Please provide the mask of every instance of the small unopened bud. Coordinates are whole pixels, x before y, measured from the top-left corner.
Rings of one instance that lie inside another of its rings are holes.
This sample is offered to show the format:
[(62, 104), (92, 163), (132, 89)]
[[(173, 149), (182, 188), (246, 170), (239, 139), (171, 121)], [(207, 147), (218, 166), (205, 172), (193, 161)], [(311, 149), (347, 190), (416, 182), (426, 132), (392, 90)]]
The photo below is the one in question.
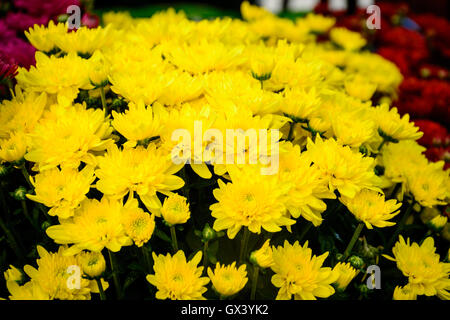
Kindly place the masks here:
[(216, 231), (209, 226), (209, 224), (206, 224), (203, 229), (202, 232), (201, 237), (202, 235), (202, 239), (204, 242), (212, 240), (216, 238), (217, 236), (217, 235)]
[(361, 257), (354, 255), (355, 256), (351, 256), (348, 260), (353, 267), (357, 269), (359, 269), (364, 265), (364, 261)]
[(41, 225), (41, 229), (44, 231), (52, 225), (50, 222), (46, 221), (44, 221)]
[(81, 254), (80, 254), (79, 258), (81, 263), (82, 268), (84, 273), (90, 277), (94, 278), (98, 277), (104, 272), (106, 267), (106, 263), (104, 258), (102, 254), (99, 252), (85, 252)]
[(447, 223), (448, 219), (446, 216), (441, 215), (437, 215), (429, 221), (427, 222), (427, 226), (434, 231), (437, 232), (441, 231)]
[(13, 192), (11, 194), (12, 197), (17, 200), (24, 200), (26, 199), (27, 189), (22, 186), (20, 186)]

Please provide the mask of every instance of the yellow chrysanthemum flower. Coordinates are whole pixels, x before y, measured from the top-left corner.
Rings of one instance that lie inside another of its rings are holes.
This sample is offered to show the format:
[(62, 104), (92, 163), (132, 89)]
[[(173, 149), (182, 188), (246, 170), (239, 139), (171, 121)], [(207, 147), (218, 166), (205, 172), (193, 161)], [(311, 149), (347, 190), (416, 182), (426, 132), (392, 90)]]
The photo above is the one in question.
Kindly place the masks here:
[(36, 92), (45, 92), (56, 95), (59, 103), (66, 106), (73, 102), (79, 92), (79, 89), (92, 89), (89, 78), (90, 62), (82, 58), (73, 53), (71, 53), (61, 58), (53, 56), (48, 56), (41, 52), (36, 52), (35, 58), (36, 60), (36, 66), (31, 66), (30, 70), (23, 68), (19, 68), (19, 72), (16, 78), (20, 87)]
[(444, 161), (440, 161), (435, 163), (429, 163), (421, 167), (416, 167), (414, 171), (407, 177), (406, 186), (406, 191), (410, 192), (416, 201), (421, 205), (427, 207), (431, 207), (437, 205), (444, 205), (449, 203), (450, 193), (450, 170), (443, 171)]
[(12, 300), (49, 300), (51, 297), (34, 281), (29, 281), (21, 286), (15, 281), (7, 281), (6, 284), (8, 290), (10, 294), (9, 299)]
[(80, 171), (70, 168), (63, 168), (62, 170), (55, 168), (41, 172), (29, 179), (34, 187), (36, 195), (27, 194), (28, 199), (41, 203), (50, 208), (48, 214), (52, 216), (57, 216), (62, 219), (67, 219), (73, 215), (73, 210), (78, 207), (81, 202), (86, 198), (86, 194), (89, 192), (91, 185), (95, 179), (93, 167), (87, 166)]
[(235, 261), (230, 265), (220, 265), (220, 263), (217, 263), (213, 272), (211, 268), (208, 268), (207, 272), (212, 284), (214, 288), (221, 296), (226, 297), (231, 296), (237, 293), (242, 290), (245, 286), (248, 280), (247, 276), (246, 265), (244, 264), (238, 267), (237, 269)]
[(417, 295), (412, 289), (411, 291), (411, 287), (409, 284), (402, 287), (398, 286), (395, 287), (393, 295), (393, 300), (417, 300)]
[(390, 108), (387, 104), (383, 104), (375, 108), (374, 116), (381, 136), (387, 137), (387, 139), (402, 140), (416, 140), (422, 137), (423, 133), (419, 131), (418, 132), (419, 128), (414, 126), (414, 123), (409, 121), (409, 115), (405, 114), (402, 118), (398, 113), (397, 108), (388, 109)]
[(187, 263), (184, 252), (180, 250), (172, 257), (169, 253), (165, 256), (152, 253), (154, 264), (153, 266), (155, 274), (149, 274), (146, 278), (148, 282), (157, 287), (156, 298), (164, 300), (168, 298), (174, 300), (204, 300), (203, 294), (207, 291), (206, 285), (211, 279), (202, 276), (203, 267), (197, 267), (201, 260), (203, 252), (199, 252)]
[(46, 52), (50, 52), (56, 48), (56, 43), (55, 39), (60, 35), (64, 36), (68, 33), (68, 29), (66, 23), (59, 23), (55, 24), (51, 19), (47, 26), (40, 25), (36, 24), (27, 31), (24, 32), (27, 38), (34, 47), (38, 50)]
[(116, 252), (120, 250), (122, 246), (132, 245), (132, 240), (126, 234), (123, 224), (123, 220), (126, 215), (128, 210), (135, 210), (137, 203), (131, 202), (124, 206), (119, 200), (113, 200), (103, 197), (101, 201), (87, 199), (82, 202), (79, 208), (75, 210), (73, 217), (62, 221), (60, 225), (51, 226), (46, 231), (47, 235), (59, 244), (73, 244), (70, 248), (65, 251), (65, 255), (72, 255), (84, 250), (99, 252), (106, 247), (112, 252)]
[(0, 139), (0, 162), (12, 162), (21, 160), (24, 156), (27, 150), (28, 143), (27, 135), (22, 132), (12, 132), (9, 137), (4, 139)]
[[(40, 258), (36, 260), (38, 268), (37, 269), (29, 265), (24, 265), (24, 271), (30, 278), (32, 283), (35, 283), (49, 299), (68, 300), (89, 300), (91, 297), (91, 287), (94, 281), (88, 280), (82, 277), (83, 273), (77, 256), (67, 256), (64, 252), (68, 249), (61, 246), (56, 253), (47, 252), (43, 247), (39, 246), (37, 248)], [(76, 275), (77, 269), (80, 273), (78, 278)], [(72, 274), (75, 276), (71, 278)]]
[(92, 165), (96, 165), (95, 154), (104, 150), (113, 143), (111, 134), (113, 130), (106, 119), (103, 111), (98, 109), (86, 109), (85, 105), (76, 104), (69, 108), (59, 105), (54, 105), (49, 113), (45, 114), (43, 119), (36, 125), (35, 129), (30, 135), (30, 149), (25, 156), (26, 160), (36, 163), (36, 166), (40, 171), (53, 168), (59, 165), (63, 167), (77, 168), (81, 162)]
[(359, 50), (366, 45), (367, 41), (362, 37), (360, 33), (352, 31), (342, 27), (334, 27), (330, 32), (330, 40), (337, 45), (342, 48), (349, 51), (355, 51)]
[(270, 232), (276, 232), (281, 231), (281, 227), (291, 225), (296, 222), (290, 219), (285, 216), (286, 209), (284, 205), (284, 198), (286, 193), (289, 189), (289, 185), (285, 185), (279, 184), (277, 176), (273, 175), (261, 175), (259, 166), (253, 166), (249, 165), (241, 169), (234, 167), (230, 167), (229, 172), (231, 179), (231, 183), (226, 184), (221, 180), (219, 180), (219, 188), (214, 190), (213, 193), (218, 202), (210, 206), (211, 214), (216, 219), (213, 226), (216, 231), (227, 230), (227, 234), (230, 239), (233, 239), (242, 227), (247, 227), (251, 232), (260, 234), (262, 228)]
[(273, 17), (273, 14), (265, 8), (253, 5), (252, 5), (247, 1), (243, 1), (241, 4), (240, 9), (243, 19), (250, 21), (253, 20), (257, 20), (269, 17)]
[(361, 153), (354, 151), (347, 146), (341, 146), (333, 139), (323, 140), (318, 134), (314, 142), (308, 138), (307, 150), (304, 156), (315, 164), (313, 165), (318, 168), (327, 182), (331, 191), (338, 190), (341, 195), (350, 198), (355, 197), (356, 193), (365, 188), (378, 191), (379, 178), (375, 175), (374, 171), (375, 163), (373, 158), (368, 157), (364, 157)]
[(127, 147), (134, 147), (139, 142), (145, 143), (145, 141), (158, 136), (161, 134), (163, 124), (162, 121), (163, 113), (160, 105), (154, 103), (153, 107), (146, 107), (142, 101), (136, 104), (131, 102), (128, 109), (123, 113), (117, 113), (116, 111), (112, 111), (113, 118), (112, 125), (115, 129), (128, 140), (124, 145)]
[(310, 221), (316, 226), (320, 225), (322, 221), (321, 213), (327, 209), (326, 205), (323, 199), (331, 199), (335, 198), (335, 194), (328, 189), (327, 181), (323, 179), (321, 171), (317, 167), (313, 166), (311, 161), (300, 154), (300, 148), (298, 145), (294, 146), (290, 142), (281, 144), (282, 151), (280, 154), (279, 161), (280, 163), (279, 176), (281, 183), (292, 186), (286, 194), (285, 205), (292, 217), (297, 218), (301, 216)]
[(295, 299), (308, 300), (316, 300), (316, 297), (322, 298), (326, 298), (334, 294), (336, 290), (330, 285), (337, 280), (338, 276), (330, 267), (322, 267), (324, 261), (328, 255), (327, 252), (318, 257), (312, 255), (312, 251), (308, 246), (308, 241), (302, 247), (297, 241), (292, 245), (285, 241), (283, 246), (273, 247), (273, 258), (274, 264), (271, 268), (275, 273), (271, 280), (275, 287), (280, 288), (276, 300), (291, 300), (293, 295)]
[(244, 46), (230, 46), (218, 41), (208, 41), (203, 39), (190, 44), (173, 42), (165, 44), (164, 54), (168, 60), (180, 69), (188, 72), (192, 74), (200, 74), (215, 70), (223, 70), (239, 66), (240, 65), (245, 62), (244, 50)]
[(116, 199), (121, 199), (127, 194), (135, 191), (148, 209), (153, 212), (158, 211), (162, 206), (160, 200), (158, 199), (157, 192), (166, 193), (183, 187), (184, 181), (180, 177), (173, 175), (181, 169), (182, 165), (175, 165), (171, 160), (169, 155), (156, 148), (155, 144), (149, 144), (147, 148), (141, 146), (119, 150), (116, 145), (110, 147), (105, 155), (98, 158), (98, 167), (94, 174), (99, 178), (96, 184), (96, 188), (103, 193)]
[(387, 220), (391, 219), (395, 216), (400, 213), (399, 208), (401, 207), (401, 203), (397, 203), (396, 199), (386, 200), (384, 195), (372, 190), (363, 189), (354, 196), (353, 198), (341, 197), (340, 200), (357, 219), (365, 224), (368, 229), (373, 229), (373, 225), (379, 228), (391, 226), (395, 225), (395, 223)]
[(301, 19), (297, 19), (297, 22), (301, 22), (306, 24), (309, 29), (313, 32), (318, 33), (324, 33), (334, 26), (336, 19), (335, 17), (325, 16), (319, 14), (309, 13), (308, 13), (305, 18)]
[(123, 223), (125, 230), (126, 234), (132, 239), (136, 246), (141, 247), (150, 240), (151, 237), (155, 228), (155, 215), (146, 213), (142, 209), (138, 207), (136, 203), (133, 207), (126, 211), (125, 215), (123, 218)]
[(60, 34), (58, 33), (54, 35), (54, 41), (57, 47), (64, 52), (69, 53), (76, 53), (84, 55), (92, 55), (96, 49), (103, 49), (111, 45), (113, 37), (111, 35), (111, 26), (92, 28), (82, 26), (75, 31), (64, 34)]
[(404, 276), (408, 277), (408, 296), (420, 295), (433, 296), (437, 295), (441, 299), (450, 300), (450, 263), (439, 262), (439, 255), (435, 252), (434, 239), (431, 237), (426, 238), (420, 246), (415, 242), (411, 244), (409, 237), (406, 242), (401, 235), (398, 240), (393, 249), (394, 258), (384, 255), (382, 255), (392, 261), (396, 261), (398, 269), (402, 272)]
[(377, 85), (369, 81), (365, 78), (361, 76), (356, 76), (353, 78), (345, 81), (345, 87), (346, 91), (350, 96), (358, 98), (364, 101), (370, 100), (376, 90)]
[(186, 198), (177, 194), (172, 194), (164, 200), (163, 205), (161, 209), (161, 215), (166, 222), (170, 225), (181, 224), (186, 223), (190, 216), (190, 212), (189, 205)]
[(333, 272), (337, 273), (338, 274), (338, 278), (335, 283), (336, 283), (339, 290), (345, 290), (349, 284), (355, 277), (359, 272), (354, 268), (352, 267), (350, 263), (344, 263), (340, 262), (333, 267)]
[(28, 133), (32, 131), (43, 114), (47, 101), (47, 95), (44, 93), (38, 95), (32, 92), (24, 92), (17, 86), (15, 90), (15, 94), (12, 100), (3, 100), (0, 105), (0, 138), (8, 138), (12, 132), (21, 132)]
[(315, 88), (313, 88), (308, 91), (302, 89), (294, 88), (288, 88), (283, 91), (284, 97), (283, 103), (281, 105), (281, 111), (288, 116), (293, 118), (296, 122), (305, 121), (317, 115), (318, 110), (321, 104), (321, 100), (319, 95), (317, 93)]

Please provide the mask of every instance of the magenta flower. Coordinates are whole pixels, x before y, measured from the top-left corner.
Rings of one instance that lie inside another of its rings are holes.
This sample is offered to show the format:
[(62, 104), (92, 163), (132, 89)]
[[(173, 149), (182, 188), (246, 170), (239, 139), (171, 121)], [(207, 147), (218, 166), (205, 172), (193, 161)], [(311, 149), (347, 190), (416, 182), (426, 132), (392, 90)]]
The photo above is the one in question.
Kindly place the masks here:
[(81, 22), (81, 24), (89, 28), (96, 28), (98, 27), (100, 23), (100, 19), (97, 15), (89, 13), (85, 13), (82, 17)]
[(0, 20), (0, 39), (1, 39), (3, 43), (4, 41), (9, 39), (15, 37), (16, 32), (15, 31), (10, 29), (4, 20)]
[(36, 49), (32, 45), (25, 41), (19, 38), (11, 38), (5, 43), (0, 43), (0, 55), (10, 58), (12, 62), (22, 67), (29, 68), (30, 66), (35, 64), (35, 55)]
[(17, 74), (18, 65), (16, 64), (7, 57), (0, 55), (0, 80), (7, 79), (13, 79)]
[(57, 17), (58, 15), (67, 13), (67, 7), (71, 5), (76, 5), (80, 6), (80, 0), (18, 0), (14, 0), (14, 5), (18, 8), (25, 10), (32, 15), (38, 16)]
[(7, 25), (12, 29), (19, 31), (23, 31), (27, 30), (31, 27), (36, 24), (41, 25), (46, 25), (50, 19), (46, 16), (33, 16), (29, 14), (20, 12), (9, 12), (5, 19)]

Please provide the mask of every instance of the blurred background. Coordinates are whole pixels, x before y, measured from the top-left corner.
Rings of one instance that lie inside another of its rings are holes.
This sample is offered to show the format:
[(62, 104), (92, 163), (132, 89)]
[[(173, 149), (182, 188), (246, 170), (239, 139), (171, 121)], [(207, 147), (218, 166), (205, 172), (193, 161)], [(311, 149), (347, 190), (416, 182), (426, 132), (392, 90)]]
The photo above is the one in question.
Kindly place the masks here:
[[(175, 6), (180, 8), (187, 7), (190, 9), (207, 10), (213, 11), (218, 8), (229, 15), (239, 15), (239, 8), (242, 0), (208, 0), (180, 1), (128, 0), (95, 0), (96, 8), (101, 9), (110, 9), (113, 7), (121, 7), (134, 8), (153, 6), (158, 7)], [(330, 9), (337, 11), (348, 10), (350, 14), (357, 8), (365, 8), (369, 5), (378, 2), (373, 0), (277, 0), (252, 0), (251, 3), (263, 6), (275, 13), (279, 13), (283, 11), (304, 12), (310, 11), (320, 3), (327, 3)], [(450, 0), (407, 0), (400, 1), (394, 0), (382, 1), (383, 3), (407, 3), (413, 11), (423, 13), (431, 13), (450, 18)], [(151, 8), (146, 9), (151, 11)]]

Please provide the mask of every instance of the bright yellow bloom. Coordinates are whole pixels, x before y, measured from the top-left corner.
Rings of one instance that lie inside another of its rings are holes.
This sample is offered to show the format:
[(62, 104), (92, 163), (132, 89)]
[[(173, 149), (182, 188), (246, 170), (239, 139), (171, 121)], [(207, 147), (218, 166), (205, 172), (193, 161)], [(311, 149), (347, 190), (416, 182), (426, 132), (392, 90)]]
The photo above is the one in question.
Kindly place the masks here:
[(347, 206), (348, 210), (360, 221), (364, 222), (367, 228), (372, 230), (374, 225), (379, 228), (391, 226), (395, 225), (395, 223), (387, 220), (391, 219), (395, 216), (400, 213), (399, 208), (401, 207), (401, 203), (397, 203), (396, 199), (386, 200), (384, 195), (372, 190), (363, 189), (352, 198), (341, 197), (340, 199), (343, 204)]
[(207, 272), (212, 284), (214, 288), (221, 296), (226, 297), (231, 296), (237, 293), (242, 290), (245, 286), (248, 280), (247, 276), (246, 265), (244, 264), (238, 268), (235, 266), (237, 262), (234, 262), (230, 265), (220, 265), (220, 263), (217, 263), (213, 272), (211, 268), (208, 268)]
[(99, 157), (98, 162), (98, 168), (94, 173), (99, 179), (96, 184), (96, 188), (103, 193), (116, 199), (121, 199), (130, 192), (136, 192), (149, 210), (153, 212), (159, 210), (162, 206), (160, 200), (158, 199), (157, 192), (166, 193), (181, 188), (184, 184), (184, 180), (174, 174), (181, 169), (182, 165), (175, 165), (171, 160), (169, 155), (156, 148), (154, 144), (149, 144), (147, 148), (141, 146), (119, 150), (116, 145), (112, 146), (103, 157)]
[(56, 46), (64, 52), (69, 53), (76, 53), (84, 55), (89, 55), (93, 54), (95, 50), (99, 49), (103, 49), (111, 44), (111, 39), (113, 38), (111, 35), (111, 26), (93, 28), (89, 28), (84, 26), (75, 31), (64, 34), (55, 34), (54, 39)]
[(8, 271), (7, 269), (4, 273), (4, 277), (6, 281), (13, 281), (18, 282), (22, 281), (23, 277), (23, 275), (21, 271), (12, 265), (10, 265)]
[(250, 256), (250, 261), (252, 261), (261, 268), (266, 268), (270, 267), (274, 264), (272, 254), (272, 249), (270, 245), (270, 239), (265, 242), (261, 248), (252, 252)]
[(201, 96), (203, 92), (204, 80), (203, 76), (193, 76), (186, 72), (180, 72), (173, 75), (173, 80), (168, 87), (164, 90), (160, 96), (157, 101), (164, 105), (168, 106), (172, 106), (179, 105), (186, 102), (191, 101)]
[(281, 111), (288, 116), (292, 117), (298, 122), (307, 120), (317, 115), (318, 110), (321, 104), (321, 100), (314, 87), (308, 91), (297, 88), (292, 89), (288, 88), (283, 91), (284, 97), (283, 103), (281, 105)]
[(376, 90), (377, 86), (376, 84), (372, 83), (361, 76), (357, 76), (350, 80), (345, 81), (345, 87), (346, 91), (350, 96), (358, 98), (364, 101), (371, 99)]
[(106, 262), (104, 257), (101, 252), (92, 252), (84, 251), (77, 255), (84, 273), (90, 277), (94, 278), (98, 277), (105, 271), (106, 267)]
[(323, 33), (327, 32), (330, 28), (334, 26), (336, 19), (335, 17), (324, 16), (319, 14), (309, 13), (308, 13), (304, 19), (298, 19), (296, 23), (301, 22), (306, 24), (309, 29), (313, 32), (318, 33)]
[(256, 20), (269, 17), (273, 17), (273, 14), (266, 9), (258, 6), (252, 5), (247, 1), (243, 1), (240, 8), (243, 19), (250, 21), (252, 20)]
[(349, 51), (356, 51), (360, 49), (366, 45), (367, 41), (362, 37), (360, 33), (352, 31), (342, 27), (334, 27), (330, 32), (330, 40), (337, 45), (342, 48)]
[(163, 205), (161, 209), (161, 215), (166, 222), (171, 225), (180, 224), (186, 223), (189, 218), (190, 218), (190, 214), (189, 205), (186, 198), (177, 194), (172, 194), (164, 200)]
[(112, 24), (112, 28), (120, 29), (124, 30), (129, 28), (133, 25), (134, 21), (130, 13), (131, 12), (125, 11), (116, 12), (112, 11), (109, 11), (102, 14), (102, 20), (105, 26)]
[(0, 138), (8, 138), (13, 132), (21, 132), (28, 133), (32, 131), (43, 114), (47, 101), (47, 95), (44, 93), (38, 95), (32, 92), (24, 92), (16, 85), (15, 94), (12, 100), (3, 100), (0, 105)]
[(49, 300), (50, 296), (34, 281), (29, 281), (21, 286), (15, 281), (6, 281), (6, 285), (10, 294), (9, 299), (12, 300)]
[(437, 205), (444, 205), (449, 202), (450, 194), (450, 170), (443, 171), (444, 161), (440, 161), (435, 163), (429, 163), (421, 167), (416, 167), (407, 178), (406, 185), (406, 190), (411, 193), (416, 201), (421, 205), (427, 207), (431, 207)]
[(68, 32), (67, 25), (63, 23), (56, 24), (50, 19), (48, 26), (45, 26), (36, 24), (27, 31), (24, 32), (26, 37), (34, 47), (38, 50), (46, 52), (50, 52), (56, 48), (56, 43), (55, 39), (60, 35), (65, 36)]
[(26, 152), (27, 148), (27, 137), (25, 133), (21, 132), (15, 132), (11, 133), (9, 138), (0, 139), (0, 162), (12, 162), (17, 161), (23, 158)]
[(274, 264), (271, 268), (275, 273), (271, 280), (275, 287), (280, 288), (276, 300), (290, 300), (294, 294), (294, 299), (309, 300), (316, 300), (316, 297), (322, 298), (326, 298), (334, 294), (336, 290), (330, 285), (337, 280), (338, 276), (330, 267), (322, 267), (324, 261), (328, 255), (328, 251), (320, 256), (316, 256), (312, 255), (312, 251), (308, 246), (308, 241), (302, 247), (297, 241), (292, 245), (285, 241), (283, 246), (279, 246), (273, 249), (273, 258)]
[(378, 185), (379, 179), (374, 172), (375, 163), (373, 158), (365, 157), (360, 153), (352, 150), (347, 146), (340, 146), (334, 139), (322, 140), (318, 134), (314, 142), (308, 138), (307, 150), (305, 156), (320, 170), (327, 182), (331, 191), (338, 190), (341, 195), (350, 198), (355, 197), (356, 193), (365, 188), (375, 190), (379, 190)]
[(164, 54), (169, 61), (179, 68), (193, 74), (200, 74), (215, 70), (223, 70), (238, 66), (245, 62), (244, 50), (244, 46), (228, 46), (221, 42), (217, 41), (208, 41), (204, 39), (191, 44), (183, 43), (172, 43), (165, 46)]
[(381, 135), (385, 135), (389, 138), (396, 140), (416, 140), (422, 137), (423, 133), (419, 131), (418, 132), (419, 128), (414, 126), (414, 123), (409, 121), (409, 114), (405, 114), (402, 118), (398, 113), (397, 108), (388, 109), (390, 108), (387, 104), (383, 104), (375, 108), (374, 116)]
[(36, 66), (31, 66), (30, 70), (23, 68), (19, 68), (19, 72), (16, 78), (20, 87), (36, 92), (45, 92), (56, 95), (59, 103), (66, 106), (73, 102), (79, 92), (79, 88), (87, 90), (92, 88), (89, 78), (89, 61), (82, 58), (73, 53), (71, 53), (61, 58), (53, 56), (48, 56), (41, 52), (36, 52)]
[(112, 252), (116, 252), (120, 250), (122, 246), (132, 245), (132, 240), (126, 234), (123, 225), (123, 220), (129, 210), (135, 210), (137, 203), (131, 202), (124, 206), (119, 200), (113, 200), (103, 197), (101, 201), (87, 199), (82, 202), (79, 208), (75, 210), (74, 216), (69, 219), (61, 221), (61, 224), (49, 227), (46, 231), (47, 235), (59, 244), (72, 244), (74, 245), (65, 251), (66, 255), (75, 254), (83, 250), (99, 252), (106, 247)]
[(87, 166), (80, 171), (70, 168), (63, 168), (62, 170), (55, 168), (41, 172), (30, 178), (35, 190), (36, 195), (27, 194), (28, 199), (41, 203), (50, 208), (47, 214), (64, 219), (71, 217), (73, 212), (86, 197), (94, 180), (95, 180), (93, 167)]
[(165, 256), (152, 253), (154, 264), (153, 266), (155, 274), (149, 274), (146, 278), (148, 282), (157, 287), (156, 298), (164, 300), (168, 298), (174, 300), (204, 300), (203, 293), (207, 291), (205, 285), (209, 283), (210, 279), (202, 276), (203, 267), (197, 267), (201, 260), (203, 252), (199, 252), (187, 263), (184, 252), (180, 250), (172, 257), (169, 253)]
[(76, 168), (83, 162), (87, 164), (96, 165), (95, 155), (97, 152), (104, 151), (109, 145), (113, 144), (112, 135), (112, 129), (102, 110), (96, 109), (86, 109), (85, 105), (76, 104), (68, 108), (60, 105), (54, 105), (51, 109), (38, 124), (35, 129), (30, 135), (30, 149), (25, 156), (26, 160), (37, 163), (35, 164), (40, 171), (53, 168), (59, 165), (63, 167)]
[(139, 142), (144, 142), (149, 139), (159, 136), (162, 130), (162, 121), (163, 113), (160, 105), (154, 103), (153, 107), (146, 107), (143, 102), (135, 103), (131, 102), (129, 105), (129, 109), (122, 113), (117, 113), (116, 111), (112, 111), (113, 118), (112, 125), (116, 130), (128, 140), (125, 144), (126, 147), (134, 147)]
[[(88, 280), (82, 277), (83, 271), (79, 263), (77, 256), (67, 256), (65, 253), (67, 249), (61, 246), (56, 253), (47, 252), (43, 247), (39, 246), (37, 248), (40, 258), (36, 260), (38, 268), (37, 269), (29, 265), (24, 266), (25, 273), (30, 277), (33, 284), (39, 287), (42, 291), (49, 299), (70, 300), (89, 300), (91, 297), (91, 286), (94, 281)], [(77, 271), (81, 272), (77, 278)]]
[(229, 167), (229, 174), (231, 178), (231, 182), (226, 184), (221, 180), (219, 180), (219, 188), (214, 190), (213, 193), (218, 202), (210, 206), (211, 214), (216, 219), (213, 226), (215, 231), (227, 230), (227, 234), (230, 239), (233, 239), (242, 227), (247, 227), (251, 232), (260, 234), (262, 228), (270, 232), (276, 232), (281, 231), (281, 227), (291, 225), (296, 222), (290, 219), (285, 216), (286, 209), (284, 205), (284, 197), (290, 185), (280, 185), (276, 175), (261, 175), (259, 166), (248, 165), (240, 169), (233, 167)]
[(409, 295), (420, 295), (433, 296), (437, 295), (441, 299), (450, 300), (450, 263), (439, 262), (440, 256), (435, 252), (434, 239), (431, 237), (426, 238), (420, 246), (415, 242), (410, 245), (409, 237), (405, 243), (404, 237), (400, 236), (399, 240), (395, 245), (393, 249), (394, 258), (384, 255), (388, 260), (396, 261), (398, 269), (402, 272), (404, 276), (408, 277)]
[(128, 210), (127, 210), (123, 219), (123, 223), (125, 230), (126, 234), (132, 239), (136, 246), (140, 247), (149, 241), (152, 235), (155, 228), (155, 223), (154, 214), (150, 215), (137, 206), (137, 201), (134, 206)]
[(342, 290), (342, 291), (346, 289), (348, 285), (355, 277), (359, 272), (354, 268), (352, 267), (350, 263), (344, 263), (340, 262), (333, 267), (333, 272), (337, 273), (338, 274), (338, 278), (336, 282), (338, 289)]
[(393, 300), (417, 300), (417, 295), (412, 289), (411, 291), (411, 287), (409, 284), (402, 287), (398, 286), (395, 287), (393, 295)]
[(294, 146), (290, 142), (281, 144), (282, 151), (279, 158), (280, 165), (279, 174), (280, 182), (291, 186), (286, 194), (285, 205), (292, 217), (297, 218), (301, 216), (310, 221), (316, 226), (320, 225), (323, 221), (321, 214), (327, 207), (323, 199), (330, 199), (335, 198), (335, 194), (328, 189), (327, 181), (323, 177), (321, 172), (317, 167), (313, 166), (310, 160), (300, 154), (300, 148), (298, 145)]

